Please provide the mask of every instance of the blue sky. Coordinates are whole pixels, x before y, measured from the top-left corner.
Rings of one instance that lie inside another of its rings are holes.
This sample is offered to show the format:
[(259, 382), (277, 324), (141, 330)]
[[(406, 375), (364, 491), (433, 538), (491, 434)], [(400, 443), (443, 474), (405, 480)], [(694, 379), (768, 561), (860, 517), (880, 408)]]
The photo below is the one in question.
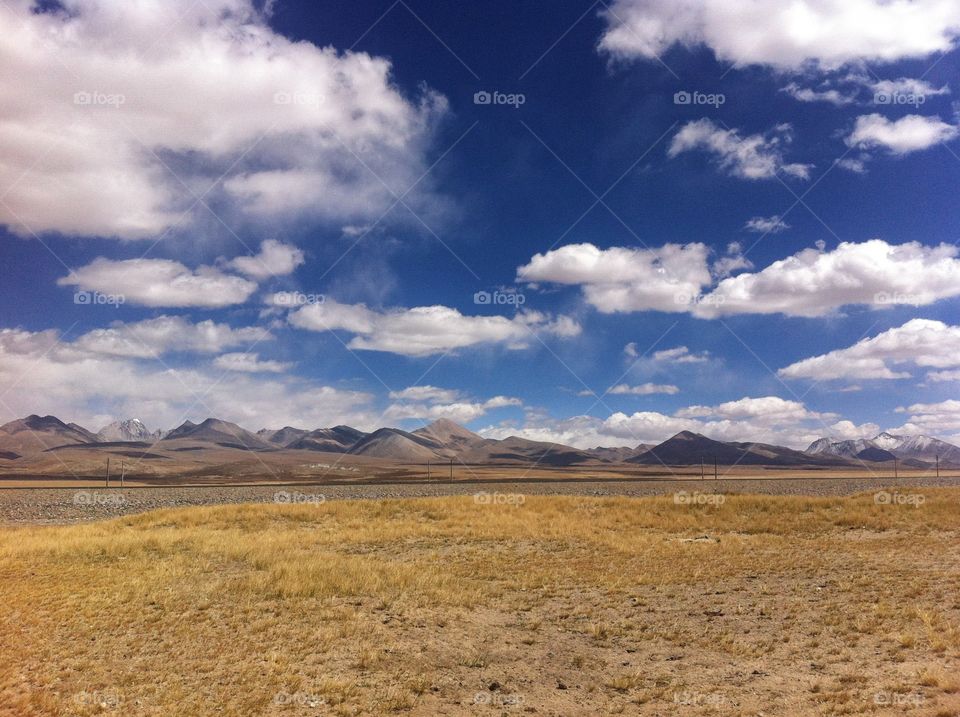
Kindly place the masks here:
[(0, 130), (0, 418), (49, 412), (95, 429), (115, 418), (139, 416), (155, 429), (215, 415), (247, 426), (417, 425), (445, 415), (493, 437), (514, 434), (587, 446), (657, 442), (686, 427), (728, 440), (764, 440), (802, 446), (818, 435), (856, 437), (890, 429), (954, 439), (960, 434), (960, 327), (958, 84), (960, 11), (936, 0), (891, 5), (872, 0), (777, 3), (636, 0), (558, 4), (399, 2), (189, 2), (112, 4), (86, 0), (36, 6), (23, 0), (3, 8), (4, 128)]

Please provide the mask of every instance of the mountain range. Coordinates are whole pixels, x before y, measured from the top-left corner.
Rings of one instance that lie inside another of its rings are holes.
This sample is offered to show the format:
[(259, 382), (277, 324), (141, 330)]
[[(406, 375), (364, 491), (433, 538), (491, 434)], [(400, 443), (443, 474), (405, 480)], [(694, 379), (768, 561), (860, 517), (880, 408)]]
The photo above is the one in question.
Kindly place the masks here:
[(657, 445), (641, 444), (635, 447), (599, 447), (587, 450), (513, 436), (503, 439), (487, 439), (445, 418), (414, 431), (385, 427), (369, 433), (345, 425), (311, 430), (288, 426), (252, 432), (232, 422), (210, 417), (198, 424), (188, 420), (168, 432), (150, 431), (138, 418), (116, 421), (94, 433), (74, 423), (66, 423), (53, 416), (32, 415), (0, 426), (0, 464), (12, 467), (39, 455), (56, 454), (61, 463), (66, 453), (106, 451), (120, 455), (161, 461), (189, 456), (195, 459), (213, 451), (223, 463), (239, 459), (238, 451), (258, 456), (261, 464), (268, 453), (292, 459), (312, 453), (332, 454), (405, 464), (455, 461), (468, 465), (519, 464), (555, 467), (613, 464), (647, 466), (695, 466), (701, 464), (792, 467), (861, 467), (866, 463), (902, 462), (907, 467), (926, 468), (938, 461), (944, 466), (960, 466), (960, 447), (928, 436), (900, 436), (883, 433), (872, 439), (834, 441), (824, 437), (802, 451), (772, 444), (719, 441), (685, 430)]

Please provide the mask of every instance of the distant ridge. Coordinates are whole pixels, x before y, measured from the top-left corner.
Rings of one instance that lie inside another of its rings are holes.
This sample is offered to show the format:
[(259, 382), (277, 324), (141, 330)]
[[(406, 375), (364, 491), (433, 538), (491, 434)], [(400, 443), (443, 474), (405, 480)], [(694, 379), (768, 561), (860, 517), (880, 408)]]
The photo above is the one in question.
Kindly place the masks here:
[(344, 425), (311, 430), (289, 426), (252, 433), (235, 423), (211, 417), (198, 424), (188, 420), (167, 433), (150, 432), (138, 418), (115, 421), (94, 434), (83, 427), (52, 416), (32, 415), (0, 425), (0, 461), (19, 464), (33, 456), (56, 450), (59, 455), (73, 447), (95, 456), (97, 451), (119, 451), (126, 448), (131, 456), (154, 444), (159, 458), (164, 450), (198, 457), (206, 451), (229, 451), (286, 452), (296, 465), (296, 452), (344, 454), (411, 464), (455, 460), (462, 464), (487, 465), (525, 464), (557, 467), (612, 464), (690, 466), (717, 461), (723, 465), (802, 467), (858, 467), (868, 463), (881, 464), (898, 460), (904, 467), (930, 468), (939, 457), (941, 466), (960, 466), (960, 447), (929, 436), (906, 436), (883, 433), (872, 439), (834, 441), (825, 437), (814, 442), (804, 452), (772, 444), (718, 441), (692, 431), (682, 431), (659, 444), (586, 449), (512, 436), (502, 439), (485, 438), (450, 420), (444, 418), (411, 432), (387, 426), (369, 433)]

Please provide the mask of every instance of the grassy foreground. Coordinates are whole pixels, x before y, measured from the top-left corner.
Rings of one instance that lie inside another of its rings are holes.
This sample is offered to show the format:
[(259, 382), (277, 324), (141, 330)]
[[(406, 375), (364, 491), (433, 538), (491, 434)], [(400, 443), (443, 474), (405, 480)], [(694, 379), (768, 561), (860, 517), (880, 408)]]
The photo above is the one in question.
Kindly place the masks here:
[(960, 715), (960, 489), (924, 489), (921, 497), (901, 488), (901, 499), (876, 501), (874, 494), (834, 499), (735, 496), (675, 501), (673, 497), (634, 499), (498, 496), (165, 510), (101, 523), (55, 528), (13, 528), (0, 531), (0, 715), (116, 715), (487, 714), (938, 715)]

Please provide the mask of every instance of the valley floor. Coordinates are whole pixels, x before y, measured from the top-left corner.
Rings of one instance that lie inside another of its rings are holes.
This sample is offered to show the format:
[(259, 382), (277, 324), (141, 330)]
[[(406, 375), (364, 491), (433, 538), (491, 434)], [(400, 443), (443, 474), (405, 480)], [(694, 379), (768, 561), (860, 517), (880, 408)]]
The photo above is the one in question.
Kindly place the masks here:
[(0, 715), (286, 715), (437, 714), (850, 715), (956, 716), (960, 700), (960, 488), (925, 488), (879, 503), (872, 494), (827, 498), (730, 495), (708, 501), (678, 502), (669, 497), (605, 498), (496, 494), (488, 498), (461, 497), (169, 509), (82, 525), (0, 529)]

